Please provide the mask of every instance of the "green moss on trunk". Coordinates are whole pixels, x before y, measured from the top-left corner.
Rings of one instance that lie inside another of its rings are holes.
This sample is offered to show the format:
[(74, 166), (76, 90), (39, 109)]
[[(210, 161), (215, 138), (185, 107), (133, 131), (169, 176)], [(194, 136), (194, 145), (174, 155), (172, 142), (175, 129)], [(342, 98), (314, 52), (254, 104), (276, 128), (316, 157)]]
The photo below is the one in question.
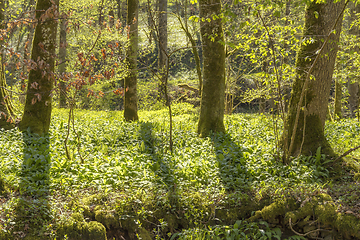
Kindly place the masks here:
[[(336, 33), (331, 33), (329, 41), (325, 46), (321, 57), (319, 58), (312, 71), (313, 78), (309, 80), (308, 86), (302, 103), (296, 131), (297, 132), (293, 133), (293, 129), (295, 124), (298, 106), (303, 88), (305, 82), (307, 78), (307, 74), (324, 42), (324, 40), (330, 33), (334, 24), (344, 5), (344, 1), (336, 3), (329, 1), (326, 3), (318, 4), (315, 2), (311, 2), (306, 10), (305, 25), (303, 36), (304, 43), (298, 52), (296, 64), (296, 78), (294, 82), (289, 106), (289, 110), (286, 122), (284, 140), (283, 144), (284, 148), (289, 150), (288, 156), (296, 156), (300, 154), (309, 155), (315, 154), (319, 146), (324, 153), (332, 157), (336, 156), (324, 135), (324, 126), (327, 113), (327, 109), (328, 101), (334, 68), (342, 22), (341, 17), (335, 29)], [(289, 149), (291, 142), (292, 134), (296, 135), (292, 149)]]
[(22, 119), (19, 125), (20, 130), (24, 131), (29, 128), (32, 133), (43, 134), (49, 132), (52, 104), (52, 96), (54, 76), (55, 51), (57, 31), (57, 24), (59, 0), (38, 0), (36, 7), (36, 19), (38, 22), (36, 26), (32, 47), (31, 58), (34, 64), (33, 68), (30, 70), (23, 118)]
[[(3, 40), (0, 40), (0, 65), (1, 63), (0, 70), (0, 128), (3, 128), (7, 130), (11, 129), (15, 127), (14, 115), (9, 98), (7, 98), (8, 94), (6, 90), (6, 85), (5, 72), (3, 56)], [(0, 0), (0, 29), (4, 29), (5, 27), (3, 23), (5, 18), (4, 12), (5, 8), (4, 0)]]
[(217, 0), (202, 0), (199, 2), (200, 8), (200, 19), (204, 19), (201, 22), (201, 32), (203, 48), (203, 88), (202, 90), (200, 114), (198, 125), (198, 132), (201, 137), (208, 136), (210, 132), (225, 132), (224, 121), (225, 79), (225, 57), (224, 38), (221, 20), (220, 16), (221, 12), (221, 1)]
[(137, 94), (137, 79), (136, 75), (137, 61), (138, 37), (138, 8), (139, 4), (138, 0), (128, 0), (128, 8), (127, 23), (130, 27), (130, 31), (129, 36), (130, 42), (127, 48), (127, 60), (129, 71), (128, 75), (125, 79), (124, 83), (126, 91), (125, 90), (124, 107), (124, 116), (126, 121), (134, 121), (138, 120), (138, 116), (137, 109), (138, 111)]

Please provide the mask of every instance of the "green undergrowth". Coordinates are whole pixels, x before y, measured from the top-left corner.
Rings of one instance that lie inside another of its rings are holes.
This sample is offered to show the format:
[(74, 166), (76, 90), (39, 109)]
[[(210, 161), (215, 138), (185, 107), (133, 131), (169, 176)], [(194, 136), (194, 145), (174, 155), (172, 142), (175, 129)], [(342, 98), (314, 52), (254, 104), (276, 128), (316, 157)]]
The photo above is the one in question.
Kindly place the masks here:
[[(227, 133), (201, 139), (196, 133), (198, 111), (189, 104), (173, 105), (174, 128), (173, 133), (174, 147), (173, 152), (169, 152), (169, 127), (167, 110), (143, 111), (139, 113), (140, 122), (124, 123), (122, 112), (88, 111), (76, 110), (74, 123), (76, 134), (71, 129), (67, 144), (71, 160), (67, 159), (64, 144), (68, 129), (67, 110), (54, 109), (49, 136), (42, 137), (21, 133), (17, 130), (0, 131), (0, 175), (7, 187), (0, 197), (0, 239), (112, 239), (120, 236), (129, 239), (279, 239), (286, 226), (258, 217), (261, 223), (244, 221), (265, 207), (279, 200), (294, 199), (296, 207), (318, 193), (329, 192), (336, 204), (348, 203), (347, 199), (341, 199), (335, 190), (329, 191), (336, 184), (328, 181), (329, 171), (323, 164), (324, 157), (320, 152), (311, 158), (296, 158), (288, 165), (283, 165), (277, 158), (276, 144), (281, 133), (273, 129), (281, 129), (281, 121), (274, 125), (274, 118), (264, 115), (242, 114), (226, 116), (225, 121)], [(358, 123), (350, 120), (333, 124), (327, 133), (331, 143), (336, 144), (342, 136), (337, 136), (333, 128), (338, 127), (355, 145), (359, 140), (359, 134), (349, 134)], [(344, 191), (338, 184), (348, 186), (356, 184), (354, 172), (339, 179), (346, 182), (336, 182), (337, 190)], [(344, 151), (348, 145), (337, 145), (336, 151)], [(288, 209), (280, 215), (285, 218), (286, 213), (294, 209)], [(288, 238), (296, 239), (291, 233)]]

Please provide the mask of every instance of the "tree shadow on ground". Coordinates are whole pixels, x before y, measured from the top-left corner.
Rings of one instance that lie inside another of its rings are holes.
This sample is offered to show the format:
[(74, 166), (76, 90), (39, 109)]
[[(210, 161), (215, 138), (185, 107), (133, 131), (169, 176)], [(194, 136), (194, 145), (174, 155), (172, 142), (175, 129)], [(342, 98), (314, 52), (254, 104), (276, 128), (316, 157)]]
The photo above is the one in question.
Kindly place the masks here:
[(247, 156), (251, 154), (251, 150), (247, 148), (239, 146), (233, 139), (230, 134), (223, 133), (212, 134), (211, 139), (218, 164), (219, 176), (224, 187), (228, 192), (235, 191), (241, 191), (246, 192), (251, 190), (251, 183), (253, 179), (251, 174), (247, 166)]
[(50, 141), (48, 135), (43, 136), (33, 135), (27, 132), (23, 132), (23, 139), (24, 144), (23, 153), (23, 162), (21, 167), (20, 176), (19, 189), (20, 195), (15, 206), (15, 219), (16, 225), (14, 233), (16, 233), (16, 237), (23, 238), (29, 236), (35, 236), (40, 239), (46, 239), (46, 229), (50, 220), (52, 219), (49, 201), (49, 194), (50, 180), (49, 173), (51, 161), (50, 150)]
[(221, 208), (216, 211), (215, 217), (222, 220), (221, 224), (234, 224), (236, 220), (245, 219), (249, 218), (253, 211), (260, 209), (261, 207), (257, 201), (254, 201), (254, 190), (252, 186), (254, 179), (251, 169), (248, 168), (248, 158), (253, 150), (241, 146), (227, 133), (217, 133), (210, 136), (218, 165), (218, 171), (220, 182), (225, 189), (225, 196), (226, 200)]
[(165, 143), (163, 147), (157, 142), (161, 140), (156, 137), (153, 131), (154, 127), (152, 123), (148, 122), (140, 122), (140, 128), (139, 132), (140, 138), (144, 143), (143, 153), (150, 154), (152, 161), (153, 165), (152, 166), (152, 170), (157, 173), (157, 175), (159, 178), (159, 183), (169, 191), (174, 191), (176, 187), (176, 179), (172, 170), (171, 161), (171, 154), (167, 148)]
[[(158, 180), (158, 187), (160, 191), (163, 190), (170, 208), (169, 213), (175, 215), (176, 219), (171, 220), (178, 222), (174, 225), (178, 229), (198, 226), (195, 224), (206, 222), (209, 224), (225, 224), (234, 223), (236, 220), (250, 217), (252, 211), (259, 209), (252, 201), (252, 174), (248, 168), (247, 158), (251, 151), (251, 149), (239, 146), (232, 138), (229, 134), (215, 134), (211, 136), (210, 140), (215, 154), (214, 165), (211, 165), (210, 157), (203, 155), (200, 150), (196, 154), (194, 161), (203, 161), (202, 156), (206, 157), (209, 164), (200, 169), (200, 175), (196, 173), (196, 169), (190, 169), (191, 174), (184, 177), (180, 173), (187, 170), (180, 168), (199, 167), (196, 164), (192, 165), (177, 162), (182, 150), (175, 147), (175, 151), (174, 155), (166, 151), (166, 146), (153, 131), (156, 127), (151, 123), (140, 123), (139, 138), (144, 142), (143, 153), (148, 154), (152, 161), (152, 169), (155, 173)], [(214, 201), (220, 203), (214, 203), (207, 205), (209, 201), (213, 185), (208, 187), (208, 184), (216, 179), (209, 179), (205, 171), (209, 170), (213, 167), (218, 168), (218, 176), (221, 185), (219, 189), (223, 188), (226, 190), (223, 196), (218, 196)], [(201, 186), (191, 187), (185, 186), (179, 181), (198, 182)], [(194, 179), (188, 179), (192, 177), (193, 175)]]

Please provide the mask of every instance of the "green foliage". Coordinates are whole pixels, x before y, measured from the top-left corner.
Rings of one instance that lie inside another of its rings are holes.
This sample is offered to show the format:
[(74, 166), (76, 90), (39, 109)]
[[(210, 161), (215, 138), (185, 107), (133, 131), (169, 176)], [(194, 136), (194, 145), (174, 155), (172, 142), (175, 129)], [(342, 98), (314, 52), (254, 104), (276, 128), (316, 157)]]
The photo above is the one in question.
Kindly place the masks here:
[[(243, 226), (233, 227), (236, 220), (250, 217), (251, 211), (257, 210), (261, 202), (273, 201), (277, 199), (292, 198), (302, 201), (315, 192), (323, 191), (329, 172), (325, 167), (326, 161), (320, 151), (311, 158), (302, 157), (295, 159), (288, 165), (283, 165), (276, 157), (275, 147), (279, 133), (274, 130), (274, 120), (264, 115), (244, 114), (237, 114), (225, 117), (226, 134), (216, 134), (200, 140), (195, 132), (198, 112), (189, 104), (173, 104), (174, 135), (174, 150), (171, 154), (168, 149), (168, 114), (166, 109), (154, 111), (139, 111), (141, 122), (127, 123), (122, 120), (122, 112), (76, 110), (74, 123), (80, 138), (80, 143), (72, 132), (69, 138), (69, 147), (72, 160), (66, 159), (63, 143), (66, 133), (68, 110), (54, 110), (49, 137), (24, 135), (17, 130), (1, 131), (0, 138), (0, 174), (7, 186), (8, 191), (6, 201), (0, 203), (1, 232), (23, 231), (26, 226), (42, 226), (36, 231), (55, 237), (55, 231), (59, 224), (59, 218), (64, 223), (72, 213), (81, 213), (91, 220), (100, 222), (105, 226), (113, 226), (114, 220), (123, 218), (123, 224), (128, 224), (128, 219), (132, 219), (148, 230), (155, 228), (152, 234), (164, 237), (168, 233), (182, 232), (178, 237), (184, 239), (192, 234), (202, 236), (230, 236), (244, 227), (249, 228), (249, 233), (258, 236), (276, 236), (272, 229), (265, 226), (242, 222)], [(337, 151), (345, 151), (350, 144), (355, 144), (360, 140), (356, 131), (360, 129), (359, 124), (353, 120), (343, 120), (336, 123), (329, 123), (326, 133), (331, 143), (337, 147)], [(80, 164), (79, 152), (86, 157), (84, 164)], [(214, 219), (223, 219), (222, 226)], [(204, 228), (202, 223), (210, 220), (209, 224)], [(180, 226), (185, 229), (189, 228), (188, 232), (179, 230)], [(347, 203), (346, 197), (341, 200)], [(18, 218), (27, 215), (32, 217)]]
[[(270, 228), (267, 222), (251, 223), (242, 220), (238, 220), (234, 225), (226, 226), (217, 225), (212, 227), (208, 226), (208, 228), (204, 229), (191, 229), (185, 230), (180, 233), (174, 234), (171, 238), (171, 240), (175, 239), (182, 240), (194, 240), (211, 239), (218, 240), (222, 239), (229, 240), (244, 240), (257, 239), (261, 240), (272, 239), (281, 239), (282, 233), (279, 228)], [(287, 240), (294, 239), (306, 239), (298, 236), (292, 236)]]

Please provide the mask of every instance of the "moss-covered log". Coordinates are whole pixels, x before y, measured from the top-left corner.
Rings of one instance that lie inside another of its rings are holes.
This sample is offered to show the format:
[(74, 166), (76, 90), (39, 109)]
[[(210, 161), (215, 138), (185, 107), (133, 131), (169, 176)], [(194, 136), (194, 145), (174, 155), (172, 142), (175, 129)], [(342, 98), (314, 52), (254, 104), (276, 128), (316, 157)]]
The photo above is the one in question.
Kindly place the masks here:
[(124, 107), (124, 116), (126, 121), (134, 121), (138, 120), (138, 115), (137, 110), (138, 112), (137, 85), (137, 78), (136, 73), (137, 69), (137, 61), (138, 39), (138, 16), (139, 0), (128, 0), (127, 26), (130, 26), (129, 38), (130, 42), (127, 49), (127, 61), (129, 70), (129, 74), (125, 78), (124, 84), (126, 91), (125, 90)]
[(73, 240), (107, 240), (106, 234), (106, 230), (104, 226), (99, 222), (95, 221), (86, 222), (81, 214), (75, 213), (64, 223), (57, 228), (57, 234), (60, 239), (64, 239), (64, 236), (66, 236), (66, 239)]
[(49, 132), (52, 104), (52, 98), (51, 94), (53, 90), (54, 76), (55, 53), (57, 30), (57, 24), (59, 0), (38, 0), (36, 7), (36, 18), (37, 22), (32, 47), (31, 58), (33, 65), (30, 71), (27, 89), (26, 99), (23, 118), (19, 124), (19, 128), (23, 131), (29, 128), (32, 133), (43, 134)]
[[(296, 68), (296, 78), (294, 82), (289, 106), (289, 110), (286, 122), (284, 141), (284, 150), (289, 149), (288, 156), (296, 156), (300, 154), (309, 155), (314, 155), (320, 146), (323, 153), (334, 157), (334, 153), (324, 134), (324, 126), (327, 113), (327, 109), (328, 101), (338, 46), (339, 37), (341, 32), (342, 18), (341, 15), (333, 33), (332, 29), (338, 17), (342, 12), (344, 1), (337, 2), (331, 1), (319, 4), (315, 2), (310, 2), (306, 10), (305, 19), (305, 27), (303, 33), (303, 43), (297, 55)], [(304, 83), (308, 81), (307, 87), (301, 105), (296, 131), (293, 133), (299, 103), (303, 89)], [(312, 78), (307, 80), (307, 75), (327, 37), (330, 34), (329, 40), (323, 48), (322, 53), (312, 70)], [(290, 149), (291, 139), (293, 134), (295, 134), (292, 149)]]
[(203, 86), (201, 100), (200, 115), (198, 125), (198, 132), (201, 137), (205, 137), (211, 132), (225, 132), (224, 122), (223, 121), (224, 117), (225, 85), (225, 55), (224, 38), (220, 14), (221, 14), (221, 0), (200, 0), (199, 3), (200, 7), (201, 31), (203, 50)]

